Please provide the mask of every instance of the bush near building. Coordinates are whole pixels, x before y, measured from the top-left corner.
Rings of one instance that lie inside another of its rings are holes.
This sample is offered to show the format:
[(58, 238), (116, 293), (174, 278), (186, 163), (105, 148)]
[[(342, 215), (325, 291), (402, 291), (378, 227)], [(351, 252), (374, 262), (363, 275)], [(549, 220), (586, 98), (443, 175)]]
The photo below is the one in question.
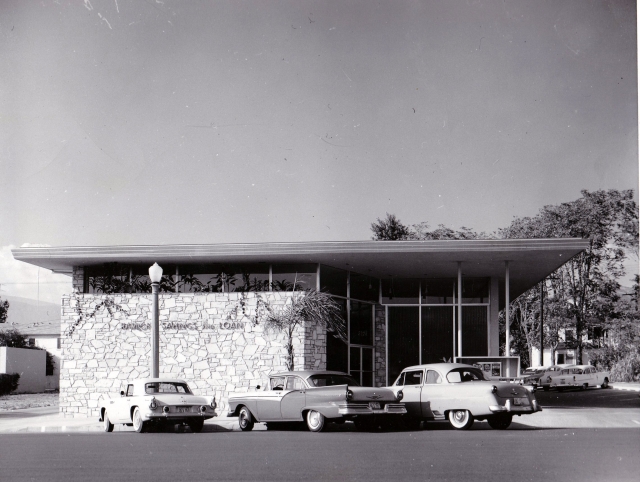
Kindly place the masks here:
[(16, 373), (12, 374), (0, 374), (0, 396), (7, 395), (14, 391), (18, 388), (19, 384), (20, 375)]

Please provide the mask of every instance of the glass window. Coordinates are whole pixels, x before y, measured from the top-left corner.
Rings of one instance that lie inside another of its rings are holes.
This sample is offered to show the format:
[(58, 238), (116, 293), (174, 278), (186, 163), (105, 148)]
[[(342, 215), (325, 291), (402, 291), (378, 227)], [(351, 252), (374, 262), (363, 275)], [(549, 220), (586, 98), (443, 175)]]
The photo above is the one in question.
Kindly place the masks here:
[[(344, 341), (334, 333), (327, 330), (327, 370), (346, 372), (348, 371), (348, 346), (345, 339)], [(346, 321), (346, 306), (347, 302), (346, 299), (334, 298), (334, 300), (341, 308), (341, 315)]]
[(339, 385), (346, 385), (359, 386), (359, 383), (352, 377), (348, 375), (334, 374), (319, 374), (317, 375), (313, 375), (308, 378), (311, 386), (315, 387), (319, 387)]
[(298, 377), (287, 377), (287, 382), (286, 389), (289, 390), (301, 390), (305, 388), (304, 382)]
[[(487, 319), (488, 311), (487, 306), (467, 306), (462, 308), (462, 354), (465, 356), (487, 356), (488, 345), (487, 342)], [(457, 330), (455, 335), (457, 339)]]
[(274, 377), (270, 378), (270, 389), (273, 390), (283, 390), (285, 385), (285, 377), (283, 376), (281, 377)]
[(382, 304), (419, 304), (420, 281), (417, 279), (382, 279)]
[(363, 303), (355, 301), (350, 301), (350, 344), (367, 345), (373, 345), (373, 305), (367, 303)]
[(454, 309), (453, 305), (449, 306), (422, 306), (422, 356), (421, 363), (434, 363), (452, 360), (453, 354), (453, 339), (454, 335), (453, 331)]
[(235, 292), (260, 292), (269, 291), (269, 265), (265, 263), (260, 263), (256, 264), (238, 265), (234, 270), (238, 273), (237, 275), (238, 281), (235, 285)]
[(396, 306), (388, 308), (388, 368), (389, 378), (392, 379), (406, 367), (419, 364), (419, 307), (399, 307)]
[(186, 383), (168, 382), (156, 382), (145, 384), (145, 393), (149, 394), (156, 393), (177, 393), (190, 394), (191, 392), (189, 388)]
[(462, 303), (489, 303), (489, 278), (463, 278), (462, 283)]
[(133, 396), (133, 384), (129, 384), (127, 387), (126, 394), (127, 397)]
[(331, 267), (325, 265), (321, 265), (320, 270), (320, 285), (322, 290), (325, 290), (334, 295), (343, 297), (347, 297), (347, 283), (348, 271)]
[(422, 383), (423, 372), (422, 370), (418, 370), (416, 371), (411, 371), (405, 372), (405, 378), (404, 382), (405, 386), (408, 385), (421, 385)]
[(404, 384), (404, 373), (401, 373), (394, 384), (396, 386), (403, 386)]
[(315, 289), (317, 284), (317, 265), (313, 264), (291, 264), (287, 265), (272, 265), (272, 289), (275, 291), (292, 291), (294, 284), (296, 285), (295, 289), (300, 290)]
[(433, 370), (427, 370), (426, 384), (438, 384), (442, 383), (442, 379), (439, 373)]
[(379, 279), (357, 273), (351, 271), (350, 276), (350, 298), (359, 300), (377, 302), (379, 298)]
[(421, 282), (421, 304), (454, 304), (455, 279), (423, 279)]
[(447, 374), (447, 380), (452, 383), (464, 382), (473, 381), (479, 381), (484, 380), (482, 373), (479, 369), (475, 368), (458, 368), (451, 371)]

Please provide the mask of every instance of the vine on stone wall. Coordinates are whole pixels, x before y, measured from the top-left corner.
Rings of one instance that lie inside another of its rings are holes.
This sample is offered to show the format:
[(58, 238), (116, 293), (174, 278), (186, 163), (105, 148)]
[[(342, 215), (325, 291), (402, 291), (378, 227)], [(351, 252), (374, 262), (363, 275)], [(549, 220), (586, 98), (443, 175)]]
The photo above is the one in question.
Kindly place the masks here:
[(81, 296), (83, 301), (85, 296), (74, 292), (70, 298), (76, 302), (74, 308), (76, 312), (77, 318), (69, 328), (66, 333), (66, 337), (71, 337), (77, 328), (89, 319), (95, 318), (97, 313), (106, 309), (110, 316), (114, 317), (114, 313), (120, 312), (128, 316), (129, 312), (126, 310), (111, 297), (108, 296), (95, 306), (95, 308), (90, 312), (85, 312), (82, 307)]

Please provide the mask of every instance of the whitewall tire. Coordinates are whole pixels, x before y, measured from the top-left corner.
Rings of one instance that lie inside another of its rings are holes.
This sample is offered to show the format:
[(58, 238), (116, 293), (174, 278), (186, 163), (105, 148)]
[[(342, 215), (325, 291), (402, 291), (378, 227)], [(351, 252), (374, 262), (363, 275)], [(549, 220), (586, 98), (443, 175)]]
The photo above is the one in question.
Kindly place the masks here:
[(313, 410), (307, 411), (306, 419), (307, 425), (309, 430), (313, 432), (319, 432), (323, 430), (325, 426), (325, 417), (320, 413)]
[(453, 410), (449, 412), (448, 416), (450, 424), (456, 429), (461, 430), (466, 430), (470, 428), (473, 424), (474, 420), (471, 414), (468, 410)]

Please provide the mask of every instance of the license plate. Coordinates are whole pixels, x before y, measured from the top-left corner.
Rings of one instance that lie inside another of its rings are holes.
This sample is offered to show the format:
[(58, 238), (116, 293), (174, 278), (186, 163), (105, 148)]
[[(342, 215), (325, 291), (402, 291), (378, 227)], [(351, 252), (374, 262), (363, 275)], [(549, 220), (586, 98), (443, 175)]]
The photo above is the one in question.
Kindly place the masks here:
[(529, 404), (529, 402), (527, 398), (514, 398), (514, 405), (517, 406), (528, 406)]
[(177, 413), (185, 413), (190, 412), (190, 408), (188, 407), (178, 407), (177, 409)]
[(381, 408), (379, 402), (370, 402), (369, 405), (371, 409), (378, 410)]
[(561, 381), (560, 379), (560, 384), (565, 384), (565, 380), (563, 378)]

